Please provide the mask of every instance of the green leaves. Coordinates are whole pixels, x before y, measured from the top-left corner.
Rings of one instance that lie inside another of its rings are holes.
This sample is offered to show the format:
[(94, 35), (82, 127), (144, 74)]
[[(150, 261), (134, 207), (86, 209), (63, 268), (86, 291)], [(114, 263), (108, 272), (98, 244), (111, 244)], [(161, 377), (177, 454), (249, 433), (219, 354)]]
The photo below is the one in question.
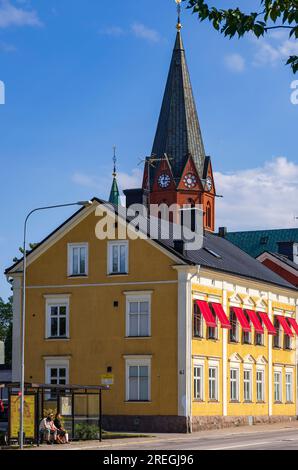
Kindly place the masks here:
[(297, 73), (298, 71), (298, 56), (290, 56), (286, 64), (289, 65), (291, 65), (293, 72), (293, 73)]
[[(238, 8), (230, 9), (217, 9), (216, 7), (210, 6), (203, 0), (182, 0), (187, 2), (187, 8), (192, 9), (192, 13), (197, 15), (200, 21), (208, 20), (212, 24), (213, 28), (223, 34), (227, 37), (231, 38), (237, 35), (239, 38), (248, 33), (252, 33), (258, 38), (265, 35), (269, 30), (282, 28), (289, 30), (289, 37), (298, 39), (298, 0), (260, 0), (260, 12), (255, 12), (245, 13)], [(297, 56), (291, 56), (286, 64), (291, 66), (294, 73), (297, 73)]]

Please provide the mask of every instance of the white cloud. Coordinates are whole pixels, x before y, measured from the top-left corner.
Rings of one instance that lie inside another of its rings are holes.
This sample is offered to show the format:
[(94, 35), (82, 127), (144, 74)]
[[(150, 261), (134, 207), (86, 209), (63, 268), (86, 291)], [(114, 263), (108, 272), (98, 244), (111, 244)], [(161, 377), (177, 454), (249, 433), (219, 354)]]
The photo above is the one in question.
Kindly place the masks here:
[(36, 11), (32, 10), (28, 10), (23, 8), (19, 8), (15, 6), (8, 0), (0, 0), (0, 28), (6, 28), (12, 26), (41, 26), (42, 24), (38, 16)]
[[(253, 65), (258, 66), (264, 66), (269, 65), (274, 66), (279, 63), (283, 60), (287, 59), (291, 55), (298, 55), (298, 41), (291, 39), (286, 39), (284, 33), (280, 32), (271, 33), (268, 37), (258, 39), (252, 36), (252, 40), (256, 46), (257, 49), (254, 55), (253, 61)], [(275, 42), (279, 40), (279, 43)]]
[(111, 36), (115, 36), (116, 37), (121, 36), (125, 34), (125, 30), (123, 28), (116, 26), (111, 26), (104, 28), (99, 31), (100, 34)]
[(158, 43), (161, 39), (160, 35), (156, 30), (149, 28), (143, 24), (139, 23), (135, 22), (137, 23), (132, 24), (131, 29), (132, 33), (138, 38), (144, 39), (150, 42)]
[(15, 46), (14, 45), (3, 42), (0, 41), (0, 52), (15, 52), (17, 50)]
[[(76, 185), (87, 187), (91, 189), (95, 189), (100, 197), (104, 197), (104, 195), (109, 193), (110, 189), (111, 189), (112, 179), (111, 175), (100, 176), (93, 176), (85, 174), (86, 173), (77, 172), (72, 175), (72, 180)], [(120, 191), (121, 190), (133, 188), (137, 188), (141, 186), (143, 173), (139, 168), (134, 168), (131, 173), (119, 172), (117, 175), (117, 179)]]
[(226, 56), (225, 55), (224, 62), (227, 68), (234, 72), (238, 72), (237, 73), (244, 71), (245, 67), (245, 61), (243, 57), (239, 54), (238, 53), (234, 53)]
[(223, 195), (224, 199), (217, 199), (217, 226), (227, 226), (229, 230), (239, 230), (281, 228), (291, 227), (295, 226), (294, 216), (298, 216), (298, 164), (289, 161), (284, 157), (278, 157), (260, 167), (228, 173), (215, 172), (215, 179), (218, 194)]

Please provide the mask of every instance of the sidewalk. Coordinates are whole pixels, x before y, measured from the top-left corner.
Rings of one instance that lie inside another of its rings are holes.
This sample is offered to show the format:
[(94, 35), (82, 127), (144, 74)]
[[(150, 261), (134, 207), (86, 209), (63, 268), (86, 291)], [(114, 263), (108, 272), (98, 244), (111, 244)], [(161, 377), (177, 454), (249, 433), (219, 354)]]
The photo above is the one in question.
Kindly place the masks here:
[(285, 432), (290, 429), (298, 429), (298, 420), (290, 422), (269, 424), (263, 425), (263, 424), (248, 426), (234, 427), (216, 430), (202, 431), (190, 434), (164, 434), (158, 433), (154, 434), (149, 434), (143, 433), (143, 435), (148, 437), (133, 437), (129, 438), (111, 439), (106, 439), (101, 442), (97, 441), (89, 441), (73, 442), (67, 445), (43, 445), (39, 447), (35, 447), (27, 450), (48, 450), (52, 451), (85, 450), (107, 450), (122, 446), (125, 451), (125, 446), (147, 444), (152, 442), (152, 447), (156, 443), (190, 439), (206, 437), (210, 438), (222, 435), (229, 436), (244, 434), (256, 434), (264, 432)]

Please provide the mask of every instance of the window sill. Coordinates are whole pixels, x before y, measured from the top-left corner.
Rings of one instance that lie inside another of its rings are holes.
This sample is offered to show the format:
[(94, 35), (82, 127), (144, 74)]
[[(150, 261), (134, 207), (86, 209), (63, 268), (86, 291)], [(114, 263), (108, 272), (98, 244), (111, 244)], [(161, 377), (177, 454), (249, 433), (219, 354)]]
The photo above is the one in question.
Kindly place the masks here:
[(274, 405), (275, 404), (279, 405), (277, 404), (283, 404), (283, 402), (279, 401), (274, 401)]
[(88, 277), (88, 274), (80, 274), (78, 275), (68, 275), (68, 278), (71, 279), (84, 279)]
[(138, 340), (146, 339), (150, 339), (153, 337), (151, 336), (125, 336), (125, 339)]
[(266, 404), (266, 402), (262, 400), (258, 400), (260, 401), (256, 401), (256, 404)]
[(215, 399), (208, 400), (208, 403), (214, 403), (218, 404), (219, 402), (220, 401), (216, 399)]
[(217, 338), (207, 338), (208, 341), (218, 342), (220, 340)]
[(202, 399), (193, 399), (193, 402), (198, 403), (204, 403), (204, 400)]
[(254, 402), (251, 400), (244, 400), (243, 403), (246, 404), (251, 404)]
[(129, 401), (131, 400), (127, 400), (123, 403), (130, 404), (139, 404), (148, 403), (152, 403), (151, 400), (134, 401), (134, 400)]
[(229, 403), (235, 404), (239, 404), (241, 402), (238, 400), (230, 400)]
[(43, 339), (46, 341), (68, 341), (71, 339), (68, 337), (48, 337)]
[(273, 346), (273, 349), (279, 350), (283, 349), (279, 346)]
[(108, 273), (107, 276), (110, 277), (115, 277), (119, 276), (123, 277), (124, 276), (128, 276), (129, 273), (125, 272), (127, 273), (124, 272), (122, 273)]
[(260, 347), (265, 347), (265, 345), (263, 344), (255, 344), (255, 346)]
[(286, 401), (285, 404), (293, 405), (295, 403), (292, 401)]
[(205, 338), (202, 336), (197, 336), (193, 335), (193, 339), (196, 340), (202, 340)]
[(235, 341), (237, 340), (233, 341), (229, 340), (229, 344), (239, 344), (239, 341)]
[(284, 351), (289, 352), (293, 351), (293, 348), (284, 348)]

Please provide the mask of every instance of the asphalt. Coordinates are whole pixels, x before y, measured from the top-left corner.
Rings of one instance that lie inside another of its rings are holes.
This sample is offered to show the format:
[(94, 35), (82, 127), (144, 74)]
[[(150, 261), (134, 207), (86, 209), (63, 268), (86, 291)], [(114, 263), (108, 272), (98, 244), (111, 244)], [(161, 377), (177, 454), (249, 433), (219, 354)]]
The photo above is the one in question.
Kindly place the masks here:
[(39, 450), (98, 450), (107, 451), (111, 450), (115, 451), (120, 450), (124, 451), (131, 450), (157, 451), (168, 450), (242, 450), (298, 450), (298, 420), (290, 423), (267, 425), (246, 426), (239, 428), (232, 428), (220, 430), (199, 432), (188, 435), (174, 434), (161, 434), (140, 438), (136, 438), (132, 437), (127, 439), (107, 440), (101, 443), (89, 442), (73, 443), (66, 446), (41, 446)]

